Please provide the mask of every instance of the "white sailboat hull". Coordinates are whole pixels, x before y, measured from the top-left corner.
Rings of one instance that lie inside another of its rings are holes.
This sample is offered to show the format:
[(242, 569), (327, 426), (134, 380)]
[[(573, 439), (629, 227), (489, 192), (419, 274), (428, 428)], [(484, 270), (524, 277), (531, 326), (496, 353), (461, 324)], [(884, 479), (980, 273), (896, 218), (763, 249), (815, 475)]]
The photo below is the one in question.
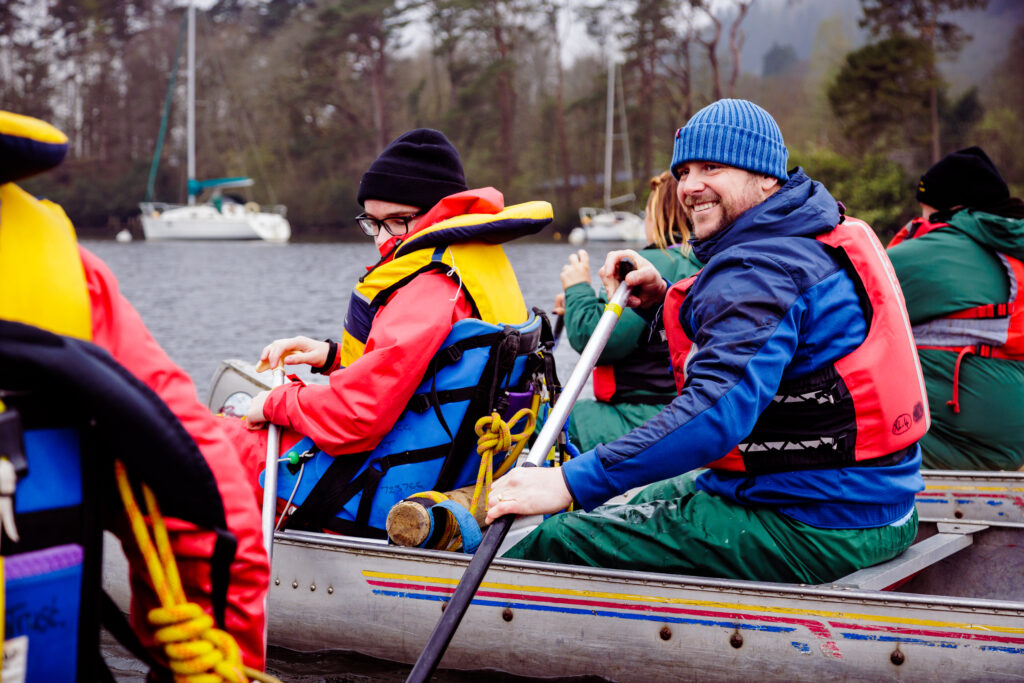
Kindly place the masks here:
[(159, 205), (143, 205), (141, 221), (146, 240), (254, 240), (261, 239), (269, 242), (284, 243), (290, 239), (290, 225), (282, 214), (255, 210), (239, 204), (225, 203), (220, 210), (209, 204), (190, 206), (166, 206), (162, 211)]
[(569, 242), (574, 245), (578, 245), (594, 241), (609, 241), (645, 243), (646, 239), (644, 219), (637, 214), (625, 211), (602, 210), (590, 207), (584, 207), (580, 209), (581, 226), (573, 229), (569, 235)]

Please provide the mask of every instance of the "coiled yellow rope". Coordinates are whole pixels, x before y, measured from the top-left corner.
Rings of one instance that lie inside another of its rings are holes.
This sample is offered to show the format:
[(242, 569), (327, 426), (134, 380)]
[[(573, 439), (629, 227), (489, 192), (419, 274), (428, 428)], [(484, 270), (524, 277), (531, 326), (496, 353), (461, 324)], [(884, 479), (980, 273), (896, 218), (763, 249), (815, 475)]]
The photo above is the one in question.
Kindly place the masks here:
[[(481, 459), (476, 483), (469, 511), (475, 516), (481, 500), (486, 507), (487, 495), (494, 477), (499, 477), (506, 473), (515, 463), (535, 428), (540, 396), (535, 393), (530, 408), (520, 409), (507, 424), (496, 411), (479, 419), (475, 425), (475, 431), (478, 437), (477, 451)], [(493, 457), (505, 451), (509, 452), (497, 471), (493, 471)], [(523, 417), (527, 420), (522, 432), (512, 435), (512, 431)]]
[(175, 680), (184, 683), (219, 683), (223, 681), (247, 683), (251, 680), (281, 683), (276, 678), (243, 665), (238, 645), (231, 635), (214, 627), (214, 620), (198, 605), (186, 600), (164, 520), (151, 489), (143, 483), (142, 489), (152, 529), (152, 538), (145, 518), (135, 498), (123, 464), (115, 460), (115, 471), (118, 489), (161, 606), (151, 610), (147, 616), (151, 624), (156, 627), (155, 640), (164, 647)]

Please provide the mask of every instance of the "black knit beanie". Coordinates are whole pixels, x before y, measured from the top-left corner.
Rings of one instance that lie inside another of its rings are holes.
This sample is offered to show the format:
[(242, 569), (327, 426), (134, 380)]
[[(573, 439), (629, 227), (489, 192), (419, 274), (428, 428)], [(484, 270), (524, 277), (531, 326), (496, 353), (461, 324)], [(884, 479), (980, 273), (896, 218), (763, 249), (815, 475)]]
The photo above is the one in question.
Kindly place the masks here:
[(916, 196), (918, 201), (939, 210), (945, 210), (959, 206), (983, 208), (1005, 200), (1010, 196), (1008, 186), (994, 164), (980, 147), (974, 146), (949, 154), (935, 164), (921, 177)]
[(357, 196), (359, 204), (363, 206), (367, 198), (418, 207), (426, 212), (445, 197), (468, 189), (459, 155), (452, 143), (439, 131), (422, 128), (408, 131), (391, 142), (362, 177)]

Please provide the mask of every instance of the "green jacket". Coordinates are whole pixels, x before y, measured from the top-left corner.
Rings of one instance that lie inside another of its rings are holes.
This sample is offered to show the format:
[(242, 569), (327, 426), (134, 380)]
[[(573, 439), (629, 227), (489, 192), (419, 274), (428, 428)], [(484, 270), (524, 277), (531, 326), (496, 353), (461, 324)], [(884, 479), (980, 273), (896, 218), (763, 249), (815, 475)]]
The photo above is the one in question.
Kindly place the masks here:
[[(919, 353), (926, 382), (933, 426), (921, 442), (925, 467), (969, 470), (1020, 469), (1024, 463), (1024, 362), (966, 355), (956, 373), (957, 353), (921, 348)], [(968, 210), (961, 210), (948, 219), (948, 225), (890, 247), (888, 253), (901, 284), (912, 326), (916, 326), (955, 312), (984, 304), (1005, 303), (1010, 299), (1011, 278), (996, 252), (1024, 260), (1024, 221)], [(955, 373), (959, 413), (952, 406)]]
[[(627, 309), (622, 315), (598, 360), (598, 366), (610, 366), (614, 375), (614, 389), (609, 392), (600, 386), (599, 371), (595, 378), (595, 396), (614, 403), (623, 402), (668, 403), (676, 394), (668, 357), (667, 345), (662, 334), (651, 335), (647, 322), (635, 312)], [(607, 298), (604, 292), (597, 294), (589, 283), (579, 283), (566, 289), (565, 327), (568, 340), (574, 349), (581, 353), (603, 313)], [(663, 250), (649, 246), (638, 253), (653, 264), (662, 276), (673, 282), (689, 277), (698, 271), (702, 265), (687, 246)]]

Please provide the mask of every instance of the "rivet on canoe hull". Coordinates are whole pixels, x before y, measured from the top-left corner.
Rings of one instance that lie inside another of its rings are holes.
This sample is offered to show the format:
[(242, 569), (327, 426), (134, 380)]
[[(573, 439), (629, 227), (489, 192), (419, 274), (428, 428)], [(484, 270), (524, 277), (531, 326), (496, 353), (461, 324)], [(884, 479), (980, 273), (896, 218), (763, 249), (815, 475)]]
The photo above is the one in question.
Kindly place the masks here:
[(280, 585), (281, 582), (279, 577), (276, 577), (274, 581), (275, 586), (276, 585)]
[(903, 652), (898, 647), (890, 654), (890, 660), (893, 664), (898, 666), (903, 664), (905, 661), (905, 656)]
[(311, 583), (309, 589), (310, 587), (310, 591), (313, 592), (316, 590), (316, 585), (315, 583)]
[(960, 510), (955, 510), (954, 513), (954, 517), (958, 519), (962, 519), (964, 517), (964, 513)]
[(733, 648), (738, 649), (742, 647), (744, 642), (743, 636), (739, 633), (738, 626), (731, 636), (729, 642)]
[(299, 584), (297, 580), (293, 580), (292, 585), (293, 589), (297, 589)]
[(502, 617), (504, 621), (509, 622), (513, 620), (513, 613), (510, 607), (506, 607), (502, 613)]
[(663, 626), (659, 633), (661, 640), (667, 641), (671, 639), (672, 633), (671, 629), (667, 626)]
[(334, 590), (333, 586), (331, 585), (329, 585), (327, 589), (327, 593), (329, 594), (333, 594)]

